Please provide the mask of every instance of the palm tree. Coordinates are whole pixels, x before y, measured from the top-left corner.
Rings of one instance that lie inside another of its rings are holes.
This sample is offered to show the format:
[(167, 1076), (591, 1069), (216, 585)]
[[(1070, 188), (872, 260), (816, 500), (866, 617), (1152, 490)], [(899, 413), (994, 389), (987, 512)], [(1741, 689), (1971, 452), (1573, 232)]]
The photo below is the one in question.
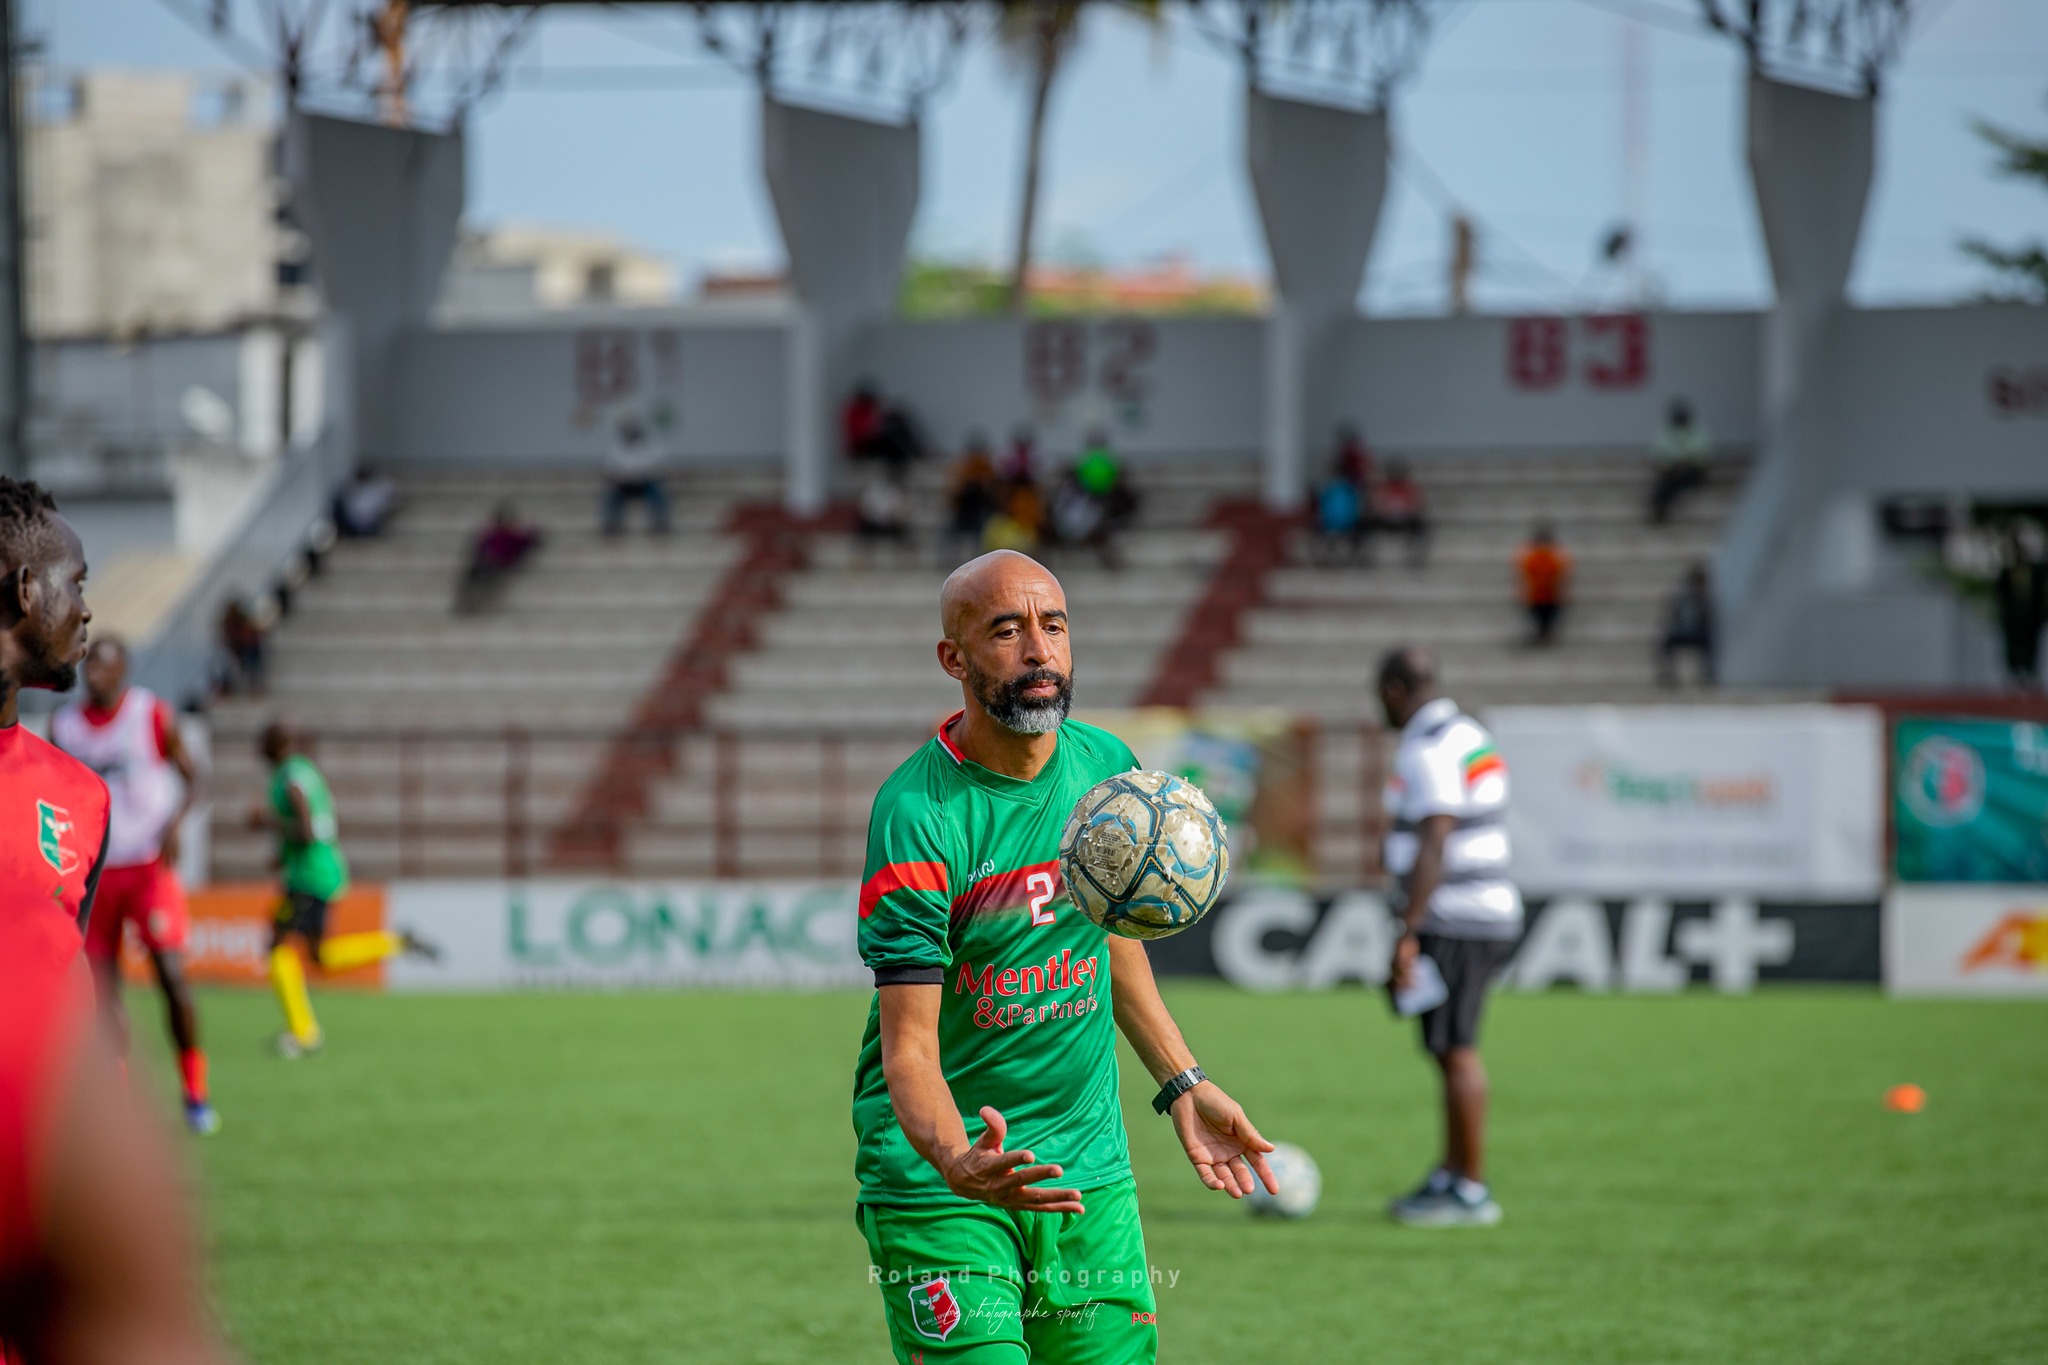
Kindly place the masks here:
[(1031, 102), (1026, 139), (1024, 176), (1012, 267), (1006, 301), (1009, 311), (1022, 316), (1027, 304), (1027, 278), (1031, 260), (1043, 159), (1044, 129), (1052, 86), (1065, 59), (1078, 41), (1083, 4), (1078, 0), (1003, 0), (999, 18), (999, 39), (1002, 49), (1030, 83)]
[[(1978, 237), (1963, 241), (1962, 249), (1999, 272), (2014, 286), (2010, 297), (2033, 302), (2048, 302), (2048, 242), (2032, 241), (2007, 250)], [(1996, 172), (2002, 176), (2033, 180), (2048, 188), (2048, 137), (2038, 140), (1980, 121), (1976, 125), (1977, 133), (2000, 154)]]

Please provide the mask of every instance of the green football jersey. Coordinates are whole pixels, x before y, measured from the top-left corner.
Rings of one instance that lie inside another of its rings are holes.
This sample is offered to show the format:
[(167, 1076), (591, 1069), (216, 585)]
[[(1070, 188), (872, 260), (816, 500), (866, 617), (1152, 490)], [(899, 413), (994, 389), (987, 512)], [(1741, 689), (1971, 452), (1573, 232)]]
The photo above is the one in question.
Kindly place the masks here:
[(280, 835), (280, 861), (285, 891), (305, 894), (332, 901), (348, 887), (347, 866), (338, 844), (338, 825), (329, 788), (316, 766), (303, 755), (290, 755), (274, 770), (269, 793), (270, 805), (280, 821), (290, 821), (294, 812), (288, 793), (295, 787), (303, 796), (310, 819), (311, 839), (303, 843)]
[[(1107, 934), (1070, 902), (1058, 867), (1059, 841), (1076, 802), (1096, 782), (1138, 766), (1129, 747), (1106, 731), (1069, 719), (1060, 729), (1053, 757), (1035, 780), (1017, 781), (964, 759), (944, 728), (893, 773), (876, 796), (870, 823), (858, 934), (862, 957), (881, 985), (923, 983), (943, 987), (938, 1031), (941, 1065), (971, 1140), (980, 1134), (979, 1108), (992, 1105), (1009, 1123), (1005, 1146), (1063, 1166), (1059, 1188), (1098, 1189), (1129, 1176), (1128, 1148), (1120, 1111)], [(904, 1136), (893, 1110), (882, 1068), (878, 994), (871, 1006), (857, 1065), (853, 1117), (859, 1140), (856, 1168), (864, 1204), (925, 1205), (961, 1202)]]

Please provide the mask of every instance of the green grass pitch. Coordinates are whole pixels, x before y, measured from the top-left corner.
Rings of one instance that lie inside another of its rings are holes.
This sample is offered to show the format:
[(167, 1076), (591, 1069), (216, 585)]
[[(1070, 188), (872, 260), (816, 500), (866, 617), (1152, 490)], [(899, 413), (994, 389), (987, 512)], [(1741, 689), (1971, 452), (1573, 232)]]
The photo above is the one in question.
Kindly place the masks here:
[[(1170, 984), (1167, 995), (1203, 1062), (1272, 1136), (1305, 1145), (1325, 1172), (1323, 1207), (1305, 1223), (1264, 1223), (1196, 1184), (1127, 1053), (1125, 1091), (1152, 1261), (1179, 1279), (1159, 1292), (1162, 1359), (1178, 1365), (1745, 1362), (2039, 1362), (2048, 1352), (2048, 1008), (2031, 1004), (1893, 1003), (1863, 991), (1768, 990), (1750, 998), (1507, 997), (1496, 1001), (1486, 1040), (1495, 1083), (1493, 1176), (1508, 1219), (1495, 1230), (1412, 1232), (1386, 1223), (1382, 1203), (1421, 1174), (1435, 1143), (1434, 1092), (1410, 1034), (1363, 992), (1262, 998), (1211, 985)], [(195, 1148), (215, 1297), (233, 1340), (258, 1365), (885, 1361), (888, 1353), (851, 1208), (850, 1071), (867, 998), (849, 993), (554, 995), (448, 998), (322, 996), (328, 1051), (293, 1065), (266, 1054), (275, 1008), (265, 995), (215, 992), (202, 1001), (225, 1131)], [(168, 1090), (152, 1000), (135, 995), (137, 1046)], [(1910, 1079), (1930, 1091), (1924, 1114), (1887, 1113), (1881, 1092)]]

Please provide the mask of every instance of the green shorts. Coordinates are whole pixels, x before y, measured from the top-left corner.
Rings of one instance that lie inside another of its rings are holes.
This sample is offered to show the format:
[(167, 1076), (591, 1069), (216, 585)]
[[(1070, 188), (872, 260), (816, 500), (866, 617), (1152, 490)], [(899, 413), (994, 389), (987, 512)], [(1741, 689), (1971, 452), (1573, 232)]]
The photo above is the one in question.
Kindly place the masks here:
[(1145, 1251), (1134, 1182), (1129, 1180), (1084, 1194), (1085, 1214), (1018, 1213), (985, 1205), (922, 1207), (858, 1205), (858, 1218), (873, 1261), (869, 1277), (881, 1290), (892, 1347), (900, 1365), (1025, 1365), (1130, 1365), (1153, 1362), (1157, 1353), (1156, 1300)]

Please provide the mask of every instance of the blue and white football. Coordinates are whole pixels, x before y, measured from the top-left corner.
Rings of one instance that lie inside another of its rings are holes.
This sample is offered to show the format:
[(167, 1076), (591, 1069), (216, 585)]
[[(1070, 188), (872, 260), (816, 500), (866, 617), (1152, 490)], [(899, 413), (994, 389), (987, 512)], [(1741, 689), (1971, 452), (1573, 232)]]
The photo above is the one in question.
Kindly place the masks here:
[(1086, 915), (1109, 932), (1135, 939), (1157, 939), (1188, 928), (1209, 912), (1219, 900), (1228, 875), (1229, 861), (1226, 828), (1211, 801), (1198, 787), (1174, 775), (1157, 771), (1129, 771), (1104, 780), (1089, 790), (1076, 805), (1062, 837), (1060, 865), (1067, 891)]

